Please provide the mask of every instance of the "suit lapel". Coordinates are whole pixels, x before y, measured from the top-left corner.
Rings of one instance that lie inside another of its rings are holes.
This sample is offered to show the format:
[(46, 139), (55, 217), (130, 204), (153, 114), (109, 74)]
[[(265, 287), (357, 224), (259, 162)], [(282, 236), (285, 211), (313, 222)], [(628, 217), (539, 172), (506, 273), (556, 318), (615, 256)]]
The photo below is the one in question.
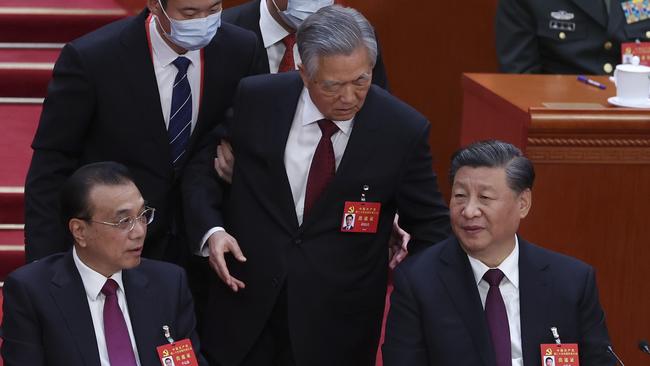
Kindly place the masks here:
[(491, 346), (487, 324), (477, 287), (469, 261), (465, 253), (455, 238), (446, 242), (441, 254), (440, 259), (442, 263), (438, 272), (440, 277), (446, 288), (453, 303), (454, 303), (470, 334), (476, 350), (479, 353), (484, 365), (495, 366), (495, 359), (494, 352)]
[(257, 35), (258, 41), (258, 51), (260, 66), (260, 71), (263, 73), (270, 73), (268, 55), (263, 40), (261, 30), (259, 26), (260, 12), (260, 0), (256, 1), (253, 1), (249, 3), (243, 14), (245, 18), (243, 22), (244, 28), (250, 29), (252, 31)]
[(100, 366), (100, 361), (97, 343), (89, 307), (84, 286), (80, 276), (73, 261), (71, 250), (65, 256), (61, 262), (61, 266), (56, 272), (50, 283), (50, 292), (53, 298), (55, 304), (68, 326), (69, 335), (74, 341), (77, 347), (77, 351), (81, 354), (85, 365)]
[[(605, 28), (607, 28), (608, 24), (608, 18), (604, 2), (601, 0), (572, 0), (575, 4), (591, 17)], [(559, 10), (565, 10), (563, 9), (556, 9)]]
[[(202, 62), (203, 66), (202, 81), (202, 95), (197, 95), (200, 98), (199, 111), (196, 124), (190, 138), (190, 141), (187, 150), (192, 152), (200, 137), (205, 135), (207, 129), (214, 124), (214, 118), (221, 118), (221, 116), (217, 116), (211, 111), (216, 100), (223, 100), (223, 96), (219, 94), (219, 84), (213, 81), (220, 79), (216, 76), (223, 72), (223, 58), (226, 53), (222, 52), (223, 44), (223, 32), (217, 32), (214, 39), (202, 52)], [(187, 161), (185, 158), (182, 163)]]
[[(543, 321), (549, 317), (544, 314), (552, 306), (549, 302), (552, 296), (548, 268), (549, 264), (543, 256), (535, 255), (531, 253), (535, 248), (529, 243), (519, 238), (519, 270), (520, 282), (519, 286), (520, 300), (520, 315), (522, 348), (524, 364), (534, 364), (540, 362), (537, 358), (539, 346), (537, 335), (544, 331), (548, 325)], [(547, 330), (549, 337), (551, 333)]]
[(156, 344), (155, 340), (162, 340), (162, 326), (166, 324), (157, 324), (154, 319), (159, 319), (155, 314), (159, 309), (156, 299), (148, 288), (148, 280), (137, 268), (123, 271), (123, 280), (131, 324), (136, 342), (139, 356), (142, 364), (153, 364), (159, 362), (155, 357), (155, 348), (163, 343)]
[[(304, 85), (296, 72), (295, 78), (291, 78), (289, 83), (277, 83), (283, 85), (282, 93), (286, 102), (273, 104), (273, 110), (264, 121), (265, 131), (264, 136), (268, 136), (266, 145), (268, 169), (274, 191), (270, 198), (273, 202), (270, 207), (279, 209), (278, 215), (274, 215), (288, 231), (293, 232), (298, 226), (298, 220), (295, 211), (295, 205), (284, 162), (284, 155), (287, 141), (294, 117), (297, 104)], [(281, 75), (280, 77), (286, 78), (290, 75)]]
[[(334, 177), (322, 195), (318, 198), (313, 207), (309, 216), (305, 217), (303, 227), (307, 227), (314, 222), (320, 221), (319, 217), (321, 212), (325, 209), (327, 203), (335, 200), (339, 197), (338, 192), (348, 183), (345, 177), (354, 177), (364, 166), (367, 160), (373, 153), (373, 145), (377, 142), (379, 128), (382, 121), (369, 111), (376, 110), (372, 105), (375, 99), (374, 86), (372, 86), (367, 96), (363, 107), (355, 116), (354, 123), (349, 140), (336, 173)], [(362, 187), (359, 187), (359, 195), (361, 195)]]
[(145, 10), (132, 20), (130, 25), (123, 30), (121, 37), (123, 49), (117, 56), (122, 65), (121, 69), (129, 76), (123, 79), (129, 81), (129, 85), (125, 87), (125, 92), (128, 92), (136, 103), (142, 106), (136, 110), (140, 112), (140, 120), (142, 124), (137, 130), (147, 132), (142, 135), (152, 139), (162, 149), (155, 154), (161, 157), (167, 157), (166, 162), (171, 170), (171, 151), (169, 147), (167, 131), (164, 121), (155, 73), (146, 31), (146, 20), (149, 12)]

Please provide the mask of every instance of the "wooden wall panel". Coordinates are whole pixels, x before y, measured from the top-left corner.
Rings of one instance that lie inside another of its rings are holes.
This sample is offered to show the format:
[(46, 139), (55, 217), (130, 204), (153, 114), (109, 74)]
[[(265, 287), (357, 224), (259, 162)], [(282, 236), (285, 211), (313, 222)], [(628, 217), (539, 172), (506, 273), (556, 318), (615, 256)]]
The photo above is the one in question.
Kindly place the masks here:
[(346, 0), (347, 4), (363, 12), (376, 28), (382, 49), (392, 92), (424, 114), (432, 123), (431, 143), (435, 161), (435, 168), (444, 192), (448, 198), (447, 173), (451, 154), (458, 148), (461, 107), (461, 72), (495, 72), (497, 68), (494, 40), (493, 20), (496, 9), (497, 0), (436, 1), (420, 0), (401, 1), (387, 0)]

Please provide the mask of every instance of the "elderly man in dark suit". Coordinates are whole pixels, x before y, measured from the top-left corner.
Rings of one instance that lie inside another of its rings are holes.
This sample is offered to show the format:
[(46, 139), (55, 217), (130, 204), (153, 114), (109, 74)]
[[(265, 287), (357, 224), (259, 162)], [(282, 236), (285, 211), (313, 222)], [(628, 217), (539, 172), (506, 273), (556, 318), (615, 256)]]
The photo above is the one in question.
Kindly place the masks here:
[[(183, 187), (190, 240), (206, 252), (221, 281), (214, 282), (212, 302), (203, 325), (202, 341), (209, 361), (221, 365), (374, 365), (384, 306), (388, 264), (386, 249), (396, 209), (400, 211), (400, 223), (412, 236), (410, 250), (414, 252), (448, 236), (448, 211), (437, 188), (428, 139), (430, 128), (424, 116), (370, 82), (377, 51), (372, 27), (357, 10), (336, 6), (324, 7), (305, 20), (298, 30), (297, 40), (302, 62), (300, 71), (243, 78), (236, 97), (230, 135), (236, 159), (232, 183), (226, 195), (212, 167), (215, 140), (206, 145), (207, 154), (189, 164)], [(343, 231), (340, 223), (349, 211), (356, 212), (355, 230)]]
[(513, 145), (497, 141), (476, 143), (458, 151), (452, 159), (450, 178), (452, 185), (450, 212), (452, 226), (455, 236), (437, 244), (399, 266), (394, 273), (394, 284), (383, 352), (384, 365), (435, 366), (481, 365), (508, 366), (541, 364), (540, 344), (555, 343), (550, 327), (556, 327), (562, 342), (578, 344), (580, 365), (615, 365), (615, 360), (608, 352), (609, 339), (604, 314), (599, 301), (593, 268), (578, 260), (539, 247), (524, 240), (516, 234), (521, 219), (527, 216), (531, 206), (534, 175), (532, 163)]
[(143, 251), (143, 256), (180, 263), (190, 254), (181, 239), (182, 220), (179, 183), (187, 160), (194, 154), (197, 140), (221, 121), (231, 104), (236, 87), (241, 77), (255, 73), (257, 41), (253, 33), (228, 24), (220, 24), (221, 0), (147, 0), (148, 8), (137, 16), (118, 21), (78, 39), (65, 46), (56, 64), (36, 135), (32, 145), (34, 152), (26, 183), (26, 253), (28, 262), (70, 248), (70, 240), (64, 240), (66, 233), (56, 225), (59, 221), (57, 195), (66, 177), (84, 163), (106, 160), (118, 161), (128, 166), (138, 187), (151, 205), (157, 207), (157, 219), (149, 230)]
[(74, 239), (74, 248), (65, 253), (54, 254), (27, 265), (10, 274), (4, 285), (4, 294), (1, 354), (6, 366), (42, 366), (46, 365), (77, 366), (113, 366), (161, 365), (155, 348), (168, 343), (162, 328), (168, 326), (172, 337), (178, 340), (189, 338), (201, 365), (207, 364), (198, 352), (199, 346), (191, 297), (183, 270), (172, 264), (151, 260), (141, 259), (147, 227), (154, 219), (154, 208), (147, 207), (125, 166), (111, 162), (101, 162), (84, 166), (75, 172), (62, 187), (61, 196), (62, 216)]

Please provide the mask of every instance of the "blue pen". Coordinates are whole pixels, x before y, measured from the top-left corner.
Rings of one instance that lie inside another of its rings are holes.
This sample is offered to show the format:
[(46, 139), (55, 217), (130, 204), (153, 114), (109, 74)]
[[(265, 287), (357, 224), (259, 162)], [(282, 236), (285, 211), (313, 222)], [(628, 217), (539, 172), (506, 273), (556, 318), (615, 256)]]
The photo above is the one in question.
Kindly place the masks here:
[(606, 86), (594, 80), (590, 79), (583, 75), (579, 75), (578, 77), (577, 75), (577, 80), (584, 83), (598, 88), (603, 90), (606, 89)]

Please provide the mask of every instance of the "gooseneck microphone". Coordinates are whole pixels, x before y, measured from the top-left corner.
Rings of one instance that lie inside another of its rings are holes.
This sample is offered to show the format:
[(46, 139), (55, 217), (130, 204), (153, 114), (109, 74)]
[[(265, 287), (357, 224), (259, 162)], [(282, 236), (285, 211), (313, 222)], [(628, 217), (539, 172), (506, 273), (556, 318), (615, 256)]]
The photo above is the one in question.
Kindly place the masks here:
[(611, 345), (608, 345), (607, 348), (609, 352), (613, 355), (621, 366), (625, 366), (621, 359), (618, 356), (614, 351)]
[(650, 347), (647, 340), (643, 339), (644, 340), (640, 340), (638, 345), (641, 351), (642, 351), (647, 354), (650, 354)]

